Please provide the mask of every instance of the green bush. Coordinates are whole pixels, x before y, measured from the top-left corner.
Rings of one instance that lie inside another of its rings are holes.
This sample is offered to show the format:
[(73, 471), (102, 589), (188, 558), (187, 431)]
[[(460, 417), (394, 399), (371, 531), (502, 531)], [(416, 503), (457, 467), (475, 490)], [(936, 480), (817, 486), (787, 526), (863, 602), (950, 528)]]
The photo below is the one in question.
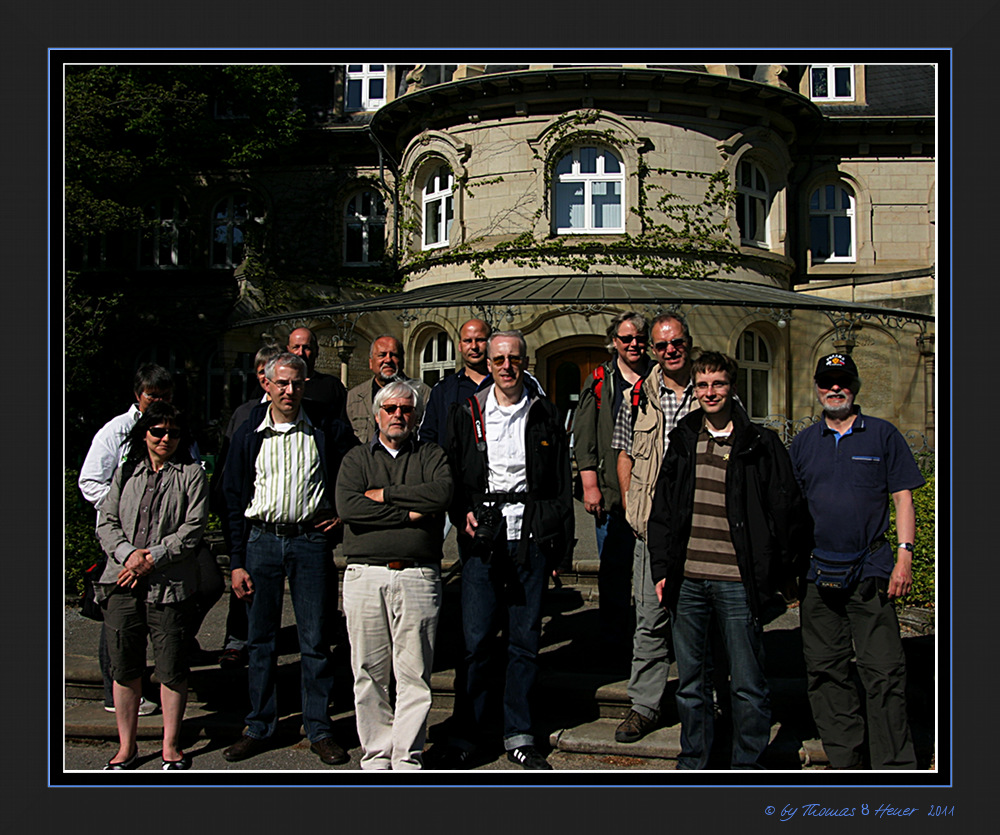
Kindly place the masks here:
[(102, 558), (102, 553), (95, 534), (96, 512), (93, 508), (81, 495), (77, 486), (78, 470), (66, 469), (65, 474), (65, 589), (66, 595), (77, 596), (82, 595), (84, 571)]
[[(913, 570), (913, 585), (910, 594), (900, 600), (900, 606), (932, 607), (935, 603), (935, 585), (934, 581), (935, 559), (935, 480), (932, 473), (924, 473), (927, 483), (913, 493), (916, 519), (916, 533), (914, 545)], [(893, 545), (898, 541), (895, 523), (895, 509), (892, 505), (891, 520), (887, 538)]]

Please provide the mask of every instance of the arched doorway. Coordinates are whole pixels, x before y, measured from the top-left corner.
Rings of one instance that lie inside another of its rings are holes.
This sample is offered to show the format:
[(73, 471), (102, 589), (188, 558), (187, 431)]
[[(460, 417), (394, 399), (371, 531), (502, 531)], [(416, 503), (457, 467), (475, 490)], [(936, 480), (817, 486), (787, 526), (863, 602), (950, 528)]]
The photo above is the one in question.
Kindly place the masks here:
[(548, 358), (546, 388), (564, 420), (570, 412), (575, 410), (583, 385), (593, 372), (594, 368), (606, 361), (610, 356), (602, 346), (570, 349), (555, 354)]

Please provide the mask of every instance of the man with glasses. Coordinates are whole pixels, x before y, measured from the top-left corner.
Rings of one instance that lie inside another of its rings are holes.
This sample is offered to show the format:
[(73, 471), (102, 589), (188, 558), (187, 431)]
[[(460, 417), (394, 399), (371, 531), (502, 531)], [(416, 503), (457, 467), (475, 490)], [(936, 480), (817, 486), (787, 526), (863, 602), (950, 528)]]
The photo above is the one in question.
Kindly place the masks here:
[[(418, 442), (414, 432), (422, 416), (420, 399), (410, 382), (389, 382), (375, 396), (373, 406), (378, 432), (371, 442), (352, 449), (343, 461), (336, 487), (337, 508), (345, 525), (343, 550), (347, 563), (342, 590), (351, 649), (357, 729), (362, 750), (362, 770), (414, 770), (422, 768), (427, 717), (433, 701), (430, 680), (441, 597), (442, 521), (452, 497), (452, 475), (444, 451), (436, 444)], [(394, 706), (389, 697), (393, 678), (396, 682)]]
[[(861, 384), (856, 365), (849, 354), (835, 353), (819, 359), (815, 375), (816, 394), (824, 413), (819, 421), (796, 435), (790, 449), (795, 474), (803, 489), (814, 524), (814, 550), (808, 567), (801, 607), (802, 634), (810, 706), (832, 769), (859, 769), (869, 762), (872, 769), (914, 769), (917, 763), (907, 717), (905, 660), (893, 601), (905, 596), (912, 587), (912, 561), (916, 526), (912, 491), (926, 483), (901, 433), (887, 421), (864, 415), (855, 403)], [(898, 543), (887, 542), (890, 497), (895, 506)], [(852, 656), (865, 692), (867, 726), (851, 670)], [(833, 564), (834, 574), (822, 572)]]
[(551, 571), (566, 566), (572, 555), (574, 526), (568, 441), (557, 410), (524, 375), (528, 357), (524, 336), (518, 331), (492, 333), (486, 348), (493, 383), (453, 411), (447, 445), (456, 490), (450, 514), (463, 542), (462, 605), (467, 696), (456, 719), (460, 734), (453, 740), (454, 756), (446, 756), (441, 767), (468, 768), (477, 748), (488, 741), (487, 705), (492, 677), (490, 662), (498, 628), (496, 616), (504, 612), (508, 645), (503, 697), (503, 742), (509, 760), (527, 769), (552, 769), (533, 742), (530, 696), (538, 668), (542, 596)]
[(329, 598), (329, 572), (335, 570), (329, 556), (328, 535), (340, 524), (334, 500), (335, 478), (345, 453), (358, 442), (349, 428), (315, 400), (303, 403), (306, 363), (294, 354), (284, 353), (272, 358), (265, 367), (265, 390), (271, 400), (256, 407), (249, 418), (235, 433), (223, 477), (231, 548), (231, 584), (238, 597), (249, 602), (248, 677), (251, 708), (242, 738), (222, 753), (229, 762), (241, 761), (264, 750), (277, 725), (278, 709), (276, 701), (277, 635), (280, 626), (285, 579), (287, 575), (294, 608), (301, 656), (302, 719), (312, 750), (325, 763), (333, 765), (348, 762), (348, 755), (333, 739), (328, 706), (333, 682), (330, 652), (329, 615), (334, 609)]
[(633, 560), (633, 595), (635, 602), (636, 624), (633, 642), (631, 674), (627, 690), (632, 707), (615, 732), (615, 740), (624, 744), (637, 742), (658, 726), (668, 677), (671, 649), (669, 619), (658, 600), (651, 577), (646, 531), (654, 490), (670, 433), (695, 404), (691, 374), (692, 339), (685, 323), (670, 313), (655, 318), (650, 328), (653, 350), (657, 363), (642, 383), (636, 407), (629, 401), (623, 402), (617, 418), (611, 446), (618, 452), (618, 477), (627, 520), (637, 536)]
[(681, 724), (681, 747), (677, 769), (703, 769), (708, 766), (714, 735), (713, 665), (711, 631), (714, 625), (727, 661), (732, 708), (732, 747), (730, 764), (733, 769), (762, 769), (761, 759), (770, 739), (771, 714), (768, 682), (764, 670), (763, 625), (768, 607), (779, 602), (778, 593), (793, 576), (804, 511), (788, 454), (775, 431), (754, 425), (735, 398), (736, 362), (722, 353), (705, 351), (692, 364), (694, 394), (701, 408), (682, 418), (670, 435), (647, 526), (651, 571), (658, 599), (671, 614), (673, 644), (677, 659), (679, 680), (676, 701)]
[(648, 324), (643, 316), (633, 311), (626, 311), (613, 318), (607, 329), (607, 350), (613, 357), (597, 368), (581, 394), (573, 425), (575, 439), (574, 450), (583, 488), (584, 510), (594, 516), (599, 562), (598, 582), (601, 635), (613, 657), (624, 643), (631, 645), (634, 632), (631, 610), (631, 572), (635, 542), (635, 535), (625, 518), (617, 474), (617, 453), (612, 450), (611, 441), (616, 417), (624, 400), (629, 399), (634, 386), (648, 373), (651, 361), (647, 352)]
[(421, 381), (410, 379), (404, 372), (404, 353), (402, 343), (392, 335), (384, 334), (373, 339), (370, 350), (369, 367), (373, 375), (371, 380), (360, 383), (348, 392), (346, 412), (355, 433), (362, 443), (370, 442), (378, 430), (373, 414), (373, 402), (375, 394), (387, 383), (396, 380), (408, 381), (415, 387), (422, 402), (426, 403), (431, 389)]

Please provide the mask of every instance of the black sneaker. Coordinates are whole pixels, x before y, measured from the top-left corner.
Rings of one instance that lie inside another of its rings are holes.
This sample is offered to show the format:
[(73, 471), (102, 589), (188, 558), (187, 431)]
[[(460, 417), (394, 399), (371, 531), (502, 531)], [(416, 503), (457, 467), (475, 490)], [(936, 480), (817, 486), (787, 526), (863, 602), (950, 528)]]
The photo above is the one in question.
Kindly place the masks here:
[(449, 745), (442, 748), (435, 746), (427, 751), (424, 757), (425, 764), (429, 770), (469, 770), (475, 765), (475, 752), (455, 745)]
[(658, 726), (658, 720), (648, 718), (632, 709), (616, 729), (614, 737), (616, 742), (623, 743), (633, 743), (640, 740)]
[(529, 770), (553, 770), (551, 765), (547, 761), (533, 745), (524, 745), (508, 751), (507, 756), (508, 760)]

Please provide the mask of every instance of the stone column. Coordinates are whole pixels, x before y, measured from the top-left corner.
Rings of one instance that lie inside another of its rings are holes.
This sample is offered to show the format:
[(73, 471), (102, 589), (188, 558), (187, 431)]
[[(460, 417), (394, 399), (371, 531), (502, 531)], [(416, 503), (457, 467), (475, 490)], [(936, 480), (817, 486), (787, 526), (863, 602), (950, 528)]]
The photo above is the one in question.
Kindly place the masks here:
[(355, 346), (354, 344), (344, 342), (337, 345), (335, 348), (341, 361), (340, 375), (341, 381), (345, 386), (347, 386), (349, 365)]

